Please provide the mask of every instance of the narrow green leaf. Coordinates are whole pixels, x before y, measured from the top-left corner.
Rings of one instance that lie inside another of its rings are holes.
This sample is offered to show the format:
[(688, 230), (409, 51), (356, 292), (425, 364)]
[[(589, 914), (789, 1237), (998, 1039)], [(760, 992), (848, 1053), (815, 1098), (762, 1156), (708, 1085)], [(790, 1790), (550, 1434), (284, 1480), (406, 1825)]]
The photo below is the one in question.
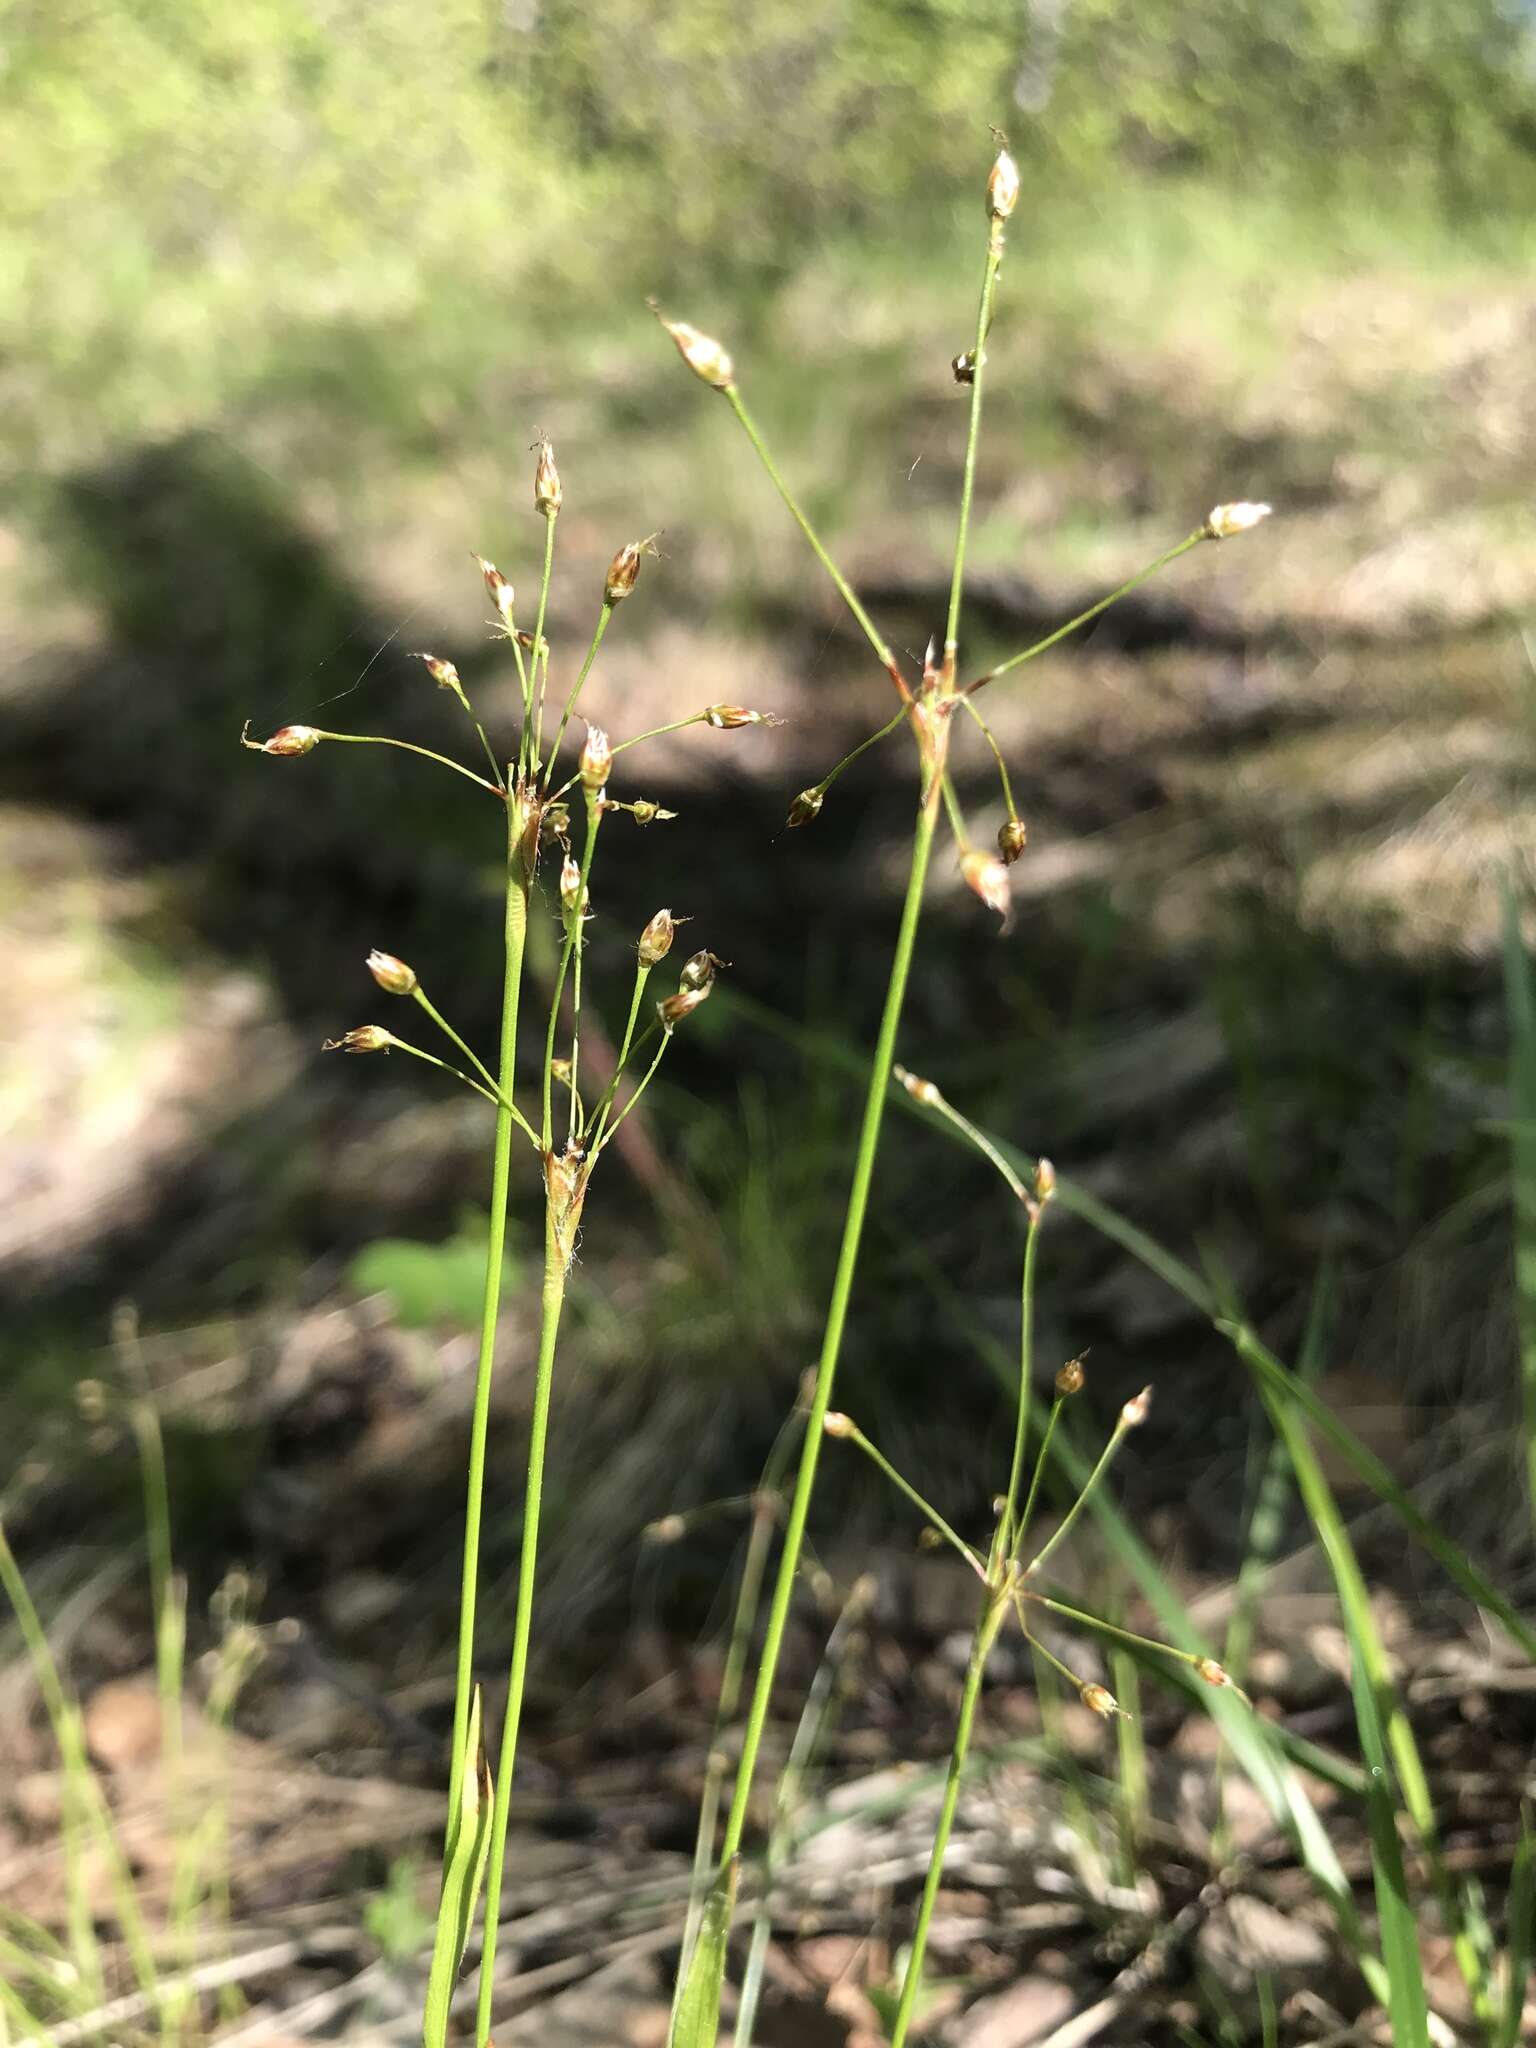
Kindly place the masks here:
[(739, 1858), (733, 1857), (709, 1893), (670, 2037), (670, 2048), (717, 2048), (722, 1990), (739, 1872)]
[(1522, 1833), (1512, 1868), (1506, 1915), (1506, 1944), (1503, 2007), (1494, 2037), (1494, 2048), (1517, 2048), (1531, 1969), (1533, 1944), (1536, 1940), (1536, 1837), (1527, 1814), (1522, 1817)]
[(1504, 894), (1505, 1002), (1509, 1035), (1509, 1078), (1512, 1116), (1510, 1150), (1513, 1204), (1515, 1301), (1518, 1319), (1525, 1465), (1530, 1507), (1536, 1515), (1536, 976), (1521, 933), (1520, 904), (1513, 882), (1508, 882)]
[(472, 1699), (460, 1784), (460, 1795), (447, 1850), (424, 2013), (423, 2048), (445, 2048), (452, 1999), (483, 1882), (490, 1841), (492, 1792), (488, 1769), (481, 1750), (481, 1695), (477, 1687)]

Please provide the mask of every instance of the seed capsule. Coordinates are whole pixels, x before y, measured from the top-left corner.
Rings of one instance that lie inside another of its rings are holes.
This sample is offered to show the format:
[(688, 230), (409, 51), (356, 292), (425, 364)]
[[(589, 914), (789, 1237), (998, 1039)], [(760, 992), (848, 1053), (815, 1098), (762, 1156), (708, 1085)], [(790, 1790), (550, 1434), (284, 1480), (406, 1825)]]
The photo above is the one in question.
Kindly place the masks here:
[(974, 385), (977, 363), (976, 352), (972, 349), (963, 351), (955, 356), (951, 362), (951, 371), (957, 384), (967, 387)]
[(352, 1054), (387, 1052), (396, 1041), (388, 1031), (375, 1025), (368, 1025), (350, 1030), (338, 1039), (324, 1042), (322, 1050), (339, 1050)]
[(770, 725), (778, 722), (772, 715), (734, 705), (718, 704), (707, 707), (703, 715), (706, 722), (715, 729), (733, 729), (751, 725)]
[(819, 815), (824, 803), (824, 790), (813, 787), (800, 792), (793, 801), (786, 820), (787, 827), (791, 829), (800, 827), (812, 821)]
[(1094, 1683), (1087, 1683), (1080, 1687), (1080, 1696), (1083, 1704), (1096, 1714), (1107, 1719), (1122, 1715), (1122, 1710), (1112, 1694), (1104, 1686)]
[(673, 945), (676, 931), (676, 923), (669, 909), (663, 908), (653, 915), (642, 932), (637, 949), (639, 964), (646, 968), (654, 968), (667, 954)]
[(554, 459), (552, 445), (546, 438), (539, 442), (534, 485), (534, 508), (547, 518), (552, 518), (560, 511), (563, 495), (561, 483)]
[(823, 1418), (823, 1428), (826, 1434), (838, 1438), (849, 1438), (853, 1435), (855, 1426), (851, 1418), (845, 1413), (838, 1411), (828, 1411)]
[(1011, 905), (1011, 895), (1006, 867), (995, 857), (973, 849), (962, 857), (961, 874), (967, 885), (987, 907), (1006, 919)]
[(514, 603), (514, 588), (494, 564), (477, 555), (475, 558), (479, 566), (489, 594), (505, 629), (509, 632), (513, 630)]
[(728, 964), (706, 949), (693, 954), (684, 965), (680, 978), (680, 987), (685, 990), (707, 990), (712, 987), (718, 972)]
[(1042, 1156), (1037, 1160), (1035, 1175), (1035, 1191), (1038, 1198), (1042, 1203), (1050, 1200), (1055, 1193), (1057, 1182), (1056, 1170), (1052, 1161)]
[(616, 553), (609, 566), (605, 580), (604, 597), (607, 604), (616, 605), (629, 595), (636, 583), (642, 555), (647, 552), (656, 553), (654, 542), (656, 537), (652, 535), (642, 540), (629, 542)]
[(413, 969), (396, 957), (375, 949), (368, 955), (366, 965), (379, 987), (387, 993), (398, 996), (406, 996), (414, 993), (418, 986), (418, 978)]
[(465, 695), (457, 668), (452, 662), (426, 652), (419, 652), (416, 657), (422, 661), (438, 687), (449, 690), (465, 702)]
[(567, 854), (562, 865), (559, 886), (562, 907), (568, 917), (575, 915), (582, 904), (585, 892), (582, 887), (581, 868), (573, 857)]
[(319, 730), (306, 725), (292, 724), (279, 728), (264, 742), (253, 742), (247, 737), (249, 726), (242, 735), (242, 745), (252, 750), (279, 757), (289, 757), (307, 754), (319, 743), (323, 735)]
[(1233, 537), (1252, 530), (1271, 515), (1273, 509), (1269, 504), (1243, 501), (1217, 505), (1209, 515), (1205, 529), (1206, 537), (1218, 540)]
[(734, 381), (734, 368), (731, 357), (722, 345), (687, 322), (667, 320), (653, 304), (652, 309), (676, 345), (685, 363), (703, 381), (719, 391), (729, 389)]
[(607, 733), (600, 726), (588, 724), (586, 739), (580, 759), (579, 777), (587, 791), (597, 792), (605, 786), (611, 769), (612, 749)]
[(1027, 843), (1027, 828), (1023, 820), (1011, 816), (999, 829), (997, 840), (1000, 855), (1004, 864), (1010, 866), (1017, 862), (1024, 851)]
[(1123, 1427), (1127, 1428), (1137, 1427), (1144, 1423), (1148, 1416), (1152, 1394), (1152, 1386), (1147, 1386), (1123, 1405), (1120, 1418)]
[(1021, 181), (1017, 165), (1005, 146), (999, 152), (988, 179), (987, 200), (989, 214), (994, 220), (1005, 221), (1012, 215), (1020, 195)]
[(1197, 1674), (1204, 1682), (1216, 1688), (1231, 1687), (1233, 1682), (1230, 1676), (1221, 1665), (1209, 1657), (1201, 1657), (1196, 1662), (1194, 1667)]
[(1058, 1397), (1066, 1399), (1080, 1392), (1085, 1382), (1085, 1374), (1081, 1356), (1066, 1362), (1057, 1372), (1054, 1383), (1055, 1391)]
[(669, 1030), (682, 1021), (706, 1000), (711, 988), (707, 986), (689, 989), (685, 988), (661, 1000), (657, 1005), (658, 1015), (664, 1028)]

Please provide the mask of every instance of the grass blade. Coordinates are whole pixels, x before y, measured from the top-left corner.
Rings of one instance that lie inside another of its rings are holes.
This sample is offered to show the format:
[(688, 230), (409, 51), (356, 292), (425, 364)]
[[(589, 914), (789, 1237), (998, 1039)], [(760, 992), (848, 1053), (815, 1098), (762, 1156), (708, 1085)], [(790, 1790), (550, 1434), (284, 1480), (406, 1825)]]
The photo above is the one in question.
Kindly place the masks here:
[(1536, 1515), (1536, 976), (1521, 934), (1520, 902), (1512, 882), (1504, 894), (1504, 947), (1505, 997), (1509, 1034), (1509, 1083), (1512, 1117), (1510, 1137), (1513, 1209), (1515, 1297), (1519, 1335), (1524, 1454), (1528, 1500)]
[(1493, 2038), (1494, 2048), (1515, 2048), (1520, 2036), (1525, 1998), (1531, 1970), (1533, 1943), (1536, 1939), (1536, 1835), (1526, 1814), (1512, 1870), (1507, 1906), (1504, 2004)]
[(423, 2033), (424, 2048), (443, 2048), (447, 2035), (451, 2002), (484, 1878), (490, 1842), (492, 1790), (481, 1746), (481, 1698), (478, 1687), (473, 1694), (467, 1730), (466, 1751), (459, 1776), (459, 1799), (447, 1852), (425, 2006)]

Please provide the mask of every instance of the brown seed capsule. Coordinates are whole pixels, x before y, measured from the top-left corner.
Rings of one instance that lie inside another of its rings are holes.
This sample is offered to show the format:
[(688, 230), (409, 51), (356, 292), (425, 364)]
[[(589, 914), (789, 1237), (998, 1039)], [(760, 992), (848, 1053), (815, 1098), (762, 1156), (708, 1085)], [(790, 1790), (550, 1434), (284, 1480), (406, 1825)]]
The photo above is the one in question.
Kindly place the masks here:
[(540, 814), (539, 823), (541, 840), (546, 844), (564, 842), (568, 836), (570, 824), (569, 808), (564, 802), (552, 801), (544, 806)]
[(1057, 1372), (1054, 1383), (1056, 1396), (1066, 1399), (1080, 1392), (1086, 1381), (1082, 1358), (1078, 1357), (1066, 1362)]
[(438, 687), (450, 690), (464, 701), (464, 692), (457, 668), (453, 663), (427, 652), (419, 652), (416, 657), (422, 661)]
[(308, 753), (319, 743), (323, 735), (319, 730), (306, 725), (292, 724), (279, 728), (264, 742), (252, 742), (242, 733), (242, 745), (252, 750), (279, 757), (301, 756)]
[(749, 725), (769, 725), (777, 722), (771, 715), (729, 704), (718, 704), (707, 707), (703, 715), (706, 722), (715, 729), (734, 729)]
[(513, 630), (514, 610), (514, 588), (494, 564), (477, 555), (475, 558), (479, 566), (489, 594), (505, 629), (509, 632)]
[(629, 542), (617, 552), (610, 563), (605, 580), (604, 599), (607, 604), (616, 605), (629, 595), (636, 583), (642, 555), (647, 552), (656, 553), (654, 543), (656, 536), (652, 535), (642, 540)]
[(974, 384), (976, 369), (976, 355), (974, 350), (966, 350), (955, 356), (951, 363), (951, 370), (957, 384), (968, 387)]
[(792, 802), (786, 820), (787, 828), (795, 829), (810, 823), (819, 815), (824, 803), (824, 791), (813, 786), (799, 793)]
[(547, 518), (552, 518), (559, 512), (564, 494), (554, 459), (552, 446), (548, 439), (542, 439), (539, 443), (534, 485), (534, 508)]
[(1002, 860), (1006, 866), (1011, 866), (1020, 858), (1025, 849), (1027, 841), (1027, 828), (1023, 820), (1011, 816), (999, 829), (997, 843)]
[(1042, 1203), (1050, 1200), (1055, 1193), (1057, 1177), (1053, 1162), (1047, 1158), (1042, 1156), (1037, 1160), (1035, 1174), (1035, 1191), (1038, 1198)]
[(669, 908), (663, 908), (653, 915), (642, 932), (637, 949), (640, 966), (651, 968), (658, 964), (671, 949), (676, 934), (676, 923)]
[(680, 977), (680, 987), (685, 990), (707, 990), (711, 988), (719, 971), (729, 964), (707, 950), (701, 950), (690, 957), (683, 967)]
[(961, 862), (961, 873), (967, 885), (987, 907), (1006, 919), (1012, 903), (1006, 867), (995, 857), (974, 849), (964, 855)]
[(1021, 181), (1017, 166), (1006, 146), (1000, 149), (989, 176), (987, 190), (988, 212), (994, 220), (1005, 221), (1012, 215), (1020, 195)]
[(687, 322), (668, 320), (652, 302), (652, 310), (673, 340), (686, 364), (701, 380), (720, 391), (730, 388), (734, 380), (734, 367), (730, 356), (722, 345)]
[(1152, 1386), (1147, 1386), (1123, 1405), (1121, 1412), (1121, 1423), (1126, 1428), (1137, 1427), (1144, 1423), (1149, 1411), (1152, 1394)]
[(626, 806), (614, 806), (627, 810), (639, 825), (646, 826), (654, 822), (675, 820), (678, 814), (661, 806), (652, 800), (640, 799)]
[(664, 1028), (669, 1030), (682, 1021), (706, 1000), (711, 989), (707, 986), (682, 990), (661, 1000), (657, 1006), (659, 1018)]
[(1202, 1657), (1196, 1660), (1194, 1668), (1198, 1676), (1207, 1684), (1217, 1688), (1231, 1687), (1233, 1682), (1230, 1676), (1220, 1664), (1208, 1657)]
[(337, 1040), (326, 1041), (321, 1049), (328, 1051), (338, 1049), (348, 1053), (357, 1054), (387, 1052), (396, 1041), (388, 1031), (375, 1025), (353, 1028)]
[(848, 1414), (838, 1411), (828, 1411), (823, 1418), (823, 1429), (827, 1435), (837, 1438), (852, 1438), (855, 1426)]
[(579, 775), (585, 788), (592, 793), (601, 790), (607, 782), (613, 758), (611, 745), (607, 733), (600, 727), (589, 723), (586, 739), (580, 759)]
[(1107, 1719), (1122, 1715), (1122, 1710), (1108, 1689), (1096, 1683), (1088, 1683), (1081, 1686), (1080, 1694), (1083, 1704), (1096, 1714)]
[(367, 957), (367, 967), (379, 987), (387, 993), (398, 996), (406, 996), (414, 993), (418, 986), (418, 978), (412, 968), (396, 957), (374, 949)]

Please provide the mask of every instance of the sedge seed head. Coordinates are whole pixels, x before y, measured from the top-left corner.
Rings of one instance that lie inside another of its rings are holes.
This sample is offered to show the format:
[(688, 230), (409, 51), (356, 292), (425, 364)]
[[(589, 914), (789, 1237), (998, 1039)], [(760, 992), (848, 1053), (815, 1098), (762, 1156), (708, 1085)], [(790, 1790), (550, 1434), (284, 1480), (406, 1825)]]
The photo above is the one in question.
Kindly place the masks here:
[(820, 788), (811, 787), (796, 795), (789, 810), (786, 822), (788, 828), (795, 829), (811, 822), (818, 816), (823, 806), (825, 794)]
[(1122, 1426), (1128, 1429), (1142, 1425), (1145, 1421), (1149, 1412), (1153, 1388), (1149, 1385), (1123, 1404), (1120, 1418)]
[(942, 1104), (943, 1100), (940, 1089), (932, 1081), (919, 1076), (902, 1066), (898, 1065), (893, 1068), (894, 1077), (912, 1098), (925, 1106), (936, 1107)]
[(1212, 1658), (1205, 1656), (1196, 1660), (1194, 1668), (1198, 1676), (1207, 1684), (1216, 1688), (1232, 1687), (1233, 1682), (1230, 1676), (1223, 1667)]
[(840, 1411), (828, 1411), (823, 1418), (823, 1429), (826, 1434), (835, 1438), (852, 1438), (855, 1426), (850, 1416)]
[(1086, 1382), (1082, 1355), (1065, 1362), (1055, 1376), (1054, 1387), (1058, 1397), (1066, 1399), (1080, 1392)]
[(1080, 1699), (1089, 1710), (1103, 1718), (1111, 1719), (1124, 1714), (1111, 1692), (1102, 1685), (1090, 1682), (1080, 1686)]
[(642, 1533), (646, 1541), (659, 1545), (671, 1545), (681, 1540), (686, 1532), (686, 1520), (681, 1514), (673, 1512), (661, 1517), (647, 1525)]
[(643, 827), (659, 821), (674, 821), (678, 815), (675, 811), (669, 810), (652, 800), (640, 799), (628, 805), (615, 805), (614, 808), (627, 810), (634, 818), (637, 824)]
[(999, 829), (997, 839), (999, 853), (1005, 866), (1011, 866), (1016, 863), (1025, 850), (1027, 842), (1027, 828), (1024, 821), (1016, 817), (1009, 817)]
[(567, 854), (562, 863), (559, 890), (562, 907), (568, 917), (576, 915), (584, 894), (580, 866), (571, 855)]
[(680, 987), (684, 990), (698, 990), (707, 991), (712, 987), (718, 973), (729, 964), (705, 948), (697, 952), (686, 961), (680, 976)]
[(958, 354), (952, 359), (950, 367), (956, 383), (965, 387), (974, 385), (977, 363), (976, 353), (974, 349), (968, 349)]
[(1272, 514), (1272, 506), (1261, 502), (1237, 501), (1216, 506), (1209, 515), (1205, 527), (1205, 536), (1218, 540), (1234, 537), (1252, 530)]
[(962, 856), (961, 872), (966, 884), (987, 907), (1006, 920), (1011, 909), (1011, 894), (1006, 866), (994, 856), (974, 849)]
[(514, 590), (512, 585), (493, 563), (477, 555), (475, 558), (481, 571), (488, 592), (505, 629), (509, 632), (513, 629), (514, 607)]
[(341, 1050), (349, 1054), (387, 1053), (395, 1041), (391, 1033), (377, 1025), (367, 1025), (349, 1030), (341, 1038), (324, 1042), (323, 1050)]
[(1049, 1201), (1054, 1195), (1057, 1184), (1056, 1170), (1052, 1161), (1048, 1158), (1042, 1156), (1037, 1160), (1034, 1179), (1036, 1196), (1041, 1203)]
[(366, 965), (374, 980), (384, 992), (398, 996), (409, 996), (418, 988), (418, 978), (413, 969), (398, 958), (375, 949), (367, 957)]
[(460, 677), (455, 664), (428, 652), (419, 652), (415, 658), (420, 659), (439, 688), (448, 689), (463, 699), (464, 693)]
[(780, 722), (773, 715), (731, 704), (716, 704), (707, 707), (703, 715), (704, 721), (716, 729), (734, 729), (750, 725), (773, 725)]
[(1001, 146), (991, 170), (987, 187), (987, 205), (990, 218), (1005, 222), (1014, 212), (1021, 190), (1021, 180), (1018, 168), (1006, 146)]
[(546, 437), (537, 444), (538, 449), (534, 483), (534, 504), (537, 511), (548, 519), (559, 513), (563, 497), (563, 491), (551, 444)]
[(677, 347), (685, 363), (705, 383), (718, 390), (730, 389), (734, 381), (734, 367), (730, 355), (722, 345), (687, 322), (667, 320), (652, 301), (652, 310)]
[(688, 1016), (707, 999), (711, 988), (707, 985), (699, 988), (681, 988), (675, 993), (661, 1000), (657, 1006), (658, 1016), (664, 1028), (669, 1031)]
[(639, 964), (648, 969), (658, 964), (667, 954), (673, 945), (676, 931), (676, 922), (669, 908), (662, 908), (649, 920), (640, 937), (637, 949)]
[(294, 757), (307, 754), (319, 743), (323, 735), (318, 729), (303, 724), (290, 724), (279, 728), (264, 742), (252, 742), (243, 734), (241, 743), (249, 749), (277, 757)]
[(655, 534), (627, 543), (613, 557), (605, 577), (604, 598), (607, 605), (616, 605), (631, 593), (636, 583), (642, 556), (647, 553), (656, 554)]
[(585, 742), (580, 759), (579, 774), (584, 787), (590, 792), (598, 792), (606, 785), (612, 764), (612, 748), (606, 730), (589, 722)]

